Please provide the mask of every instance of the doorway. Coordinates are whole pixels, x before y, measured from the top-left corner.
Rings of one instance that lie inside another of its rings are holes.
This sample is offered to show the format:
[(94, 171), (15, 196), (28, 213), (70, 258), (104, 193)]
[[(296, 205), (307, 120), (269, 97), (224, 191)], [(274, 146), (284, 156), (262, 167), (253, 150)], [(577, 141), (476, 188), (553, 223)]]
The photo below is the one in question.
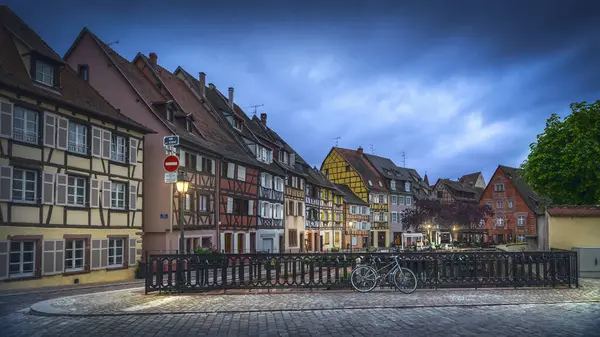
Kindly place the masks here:
[(271, 238), (263, 238), (263, 250), (269, 253), (272, 253), (273, 251), (274, 240)]
[(250, 251), (251, 253), (255, 253), (256, 251), (256, 234), (257, 233), (254, 232), (250, 233)]
[(305, 248), (304, 233), (300, 233), (299, 245), (300, 247), (300, 252), (304, 252)]
[(224, 249), (226, 253), (232, 253), (233, 251), (233, 247), (232, 238), (233, 234), (231, 233), (225, 233), (225, 245)]
[(386, 232), (378, 232), (378, 247), (385, 247), (386, 245)]
[(238, 236), (237, 244), (237, 249), (240, 254), (246, 253), (244, 250), (245, 247), (244, 242), (245, 237), (244, 233), (240, 233), (236, 235)]
[(284, 237), (285, 236), (281, 235), (279, 237), (279, 253), (281, 253), (285, 252), (285, 248)]

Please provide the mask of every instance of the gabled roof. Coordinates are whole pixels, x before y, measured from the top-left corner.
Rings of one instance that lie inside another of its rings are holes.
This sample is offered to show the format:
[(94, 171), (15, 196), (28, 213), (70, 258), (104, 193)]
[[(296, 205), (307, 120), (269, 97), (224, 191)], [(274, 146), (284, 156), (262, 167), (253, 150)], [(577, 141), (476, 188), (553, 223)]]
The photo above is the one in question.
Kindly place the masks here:
[[(368, 189), (374, 191), (387, 191), (387, 189), (378, 185), (378, 181), (384, 180), (383, 178), (377, 171), (375, 167), (366, 159), (364, 155), (359, 153), (357, 150), (353, 150), (336, 147), (334, 147), (331, 149), (336, 151), (359, 173), (363, 180), (363, 182)], [(369, 179), (372, 183), (372, 187), (368, 183)]]
[[(600, 205), (554, 205), (548, 208), (548, 214), (552, 216), (559, 217), (600, 217)], [(598, 226), (600, 226), (600, 222), (598, 222)]]
[(350, 204), (364, 206), (369, 206), (369, 204), (361, 199), (353, 193), (351, 189), (346, 185), (340, 184), (335, 184), (336, 187), (343, 193), (344, 193), (344, 199), (345, 203)]
[[(0, 6), (0, 56), (0, 83), (53, 101), (61, 103), (99, 118), (107, 120), (113, 123), (146, 133), (153, 133), (154, 131), (125, 116), (109, 103), (90, 85), (85, 81), (77, 76), (74, 70), (70, 67), (27, 25), (11, 10), (6, 6)], [(45, 88), (40, 85), (35, 85), (23, 62), (20, 53), (15, 44), (15, 40), (36, 52), (60, 64), (60, 92), (49, 88)]]
[(370, 154), (363, 154), (367, 159), (377, 170), (381, 175), (389, 179), (395, 179), (408, 181), (411, 180), (410, 176), (410, 172), (405, 168), (401, 168), (396, 165), (391, 159)]
[(481, 174), (481, 172), (477, 172), (473, 173), (464, 175), (460, 178), (459, 179), (460, 182), (467, 186), (474, 186), (476, 183), (478, 179)]
[(500, 165), (499, 164), (499, 169), (502, 170), (506, 178), (508, 178), (517, 191), (531, 210), (538, 214), (542, 214), (543, 212), (541, 201), (540, 197), (529, 187), (525, 181), (521, 176), (522, 170), (516, 168)]
[[(448, 191), (452, 195), (455, 200), (460, 201), (479, 201), (479, 196), (478, 191), (473, 187), (465, 185), (457, 181), (453, 181), (449, 179), (445, 178), (446, 179), (438, 179), (437, 184), (442, 184), (446, 186)], [(460, 196), (458, 192), (471, 193), (473, 194), (473, 198), (471, 198)]]

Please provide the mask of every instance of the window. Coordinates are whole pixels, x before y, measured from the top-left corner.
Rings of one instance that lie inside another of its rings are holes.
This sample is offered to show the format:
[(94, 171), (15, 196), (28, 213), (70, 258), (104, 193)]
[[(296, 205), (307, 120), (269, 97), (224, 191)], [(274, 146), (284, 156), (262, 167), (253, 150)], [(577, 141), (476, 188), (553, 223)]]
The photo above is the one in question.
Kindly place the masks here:
[(83, 154), (87, 154), (87, 129), (84, 125), (73, 123), (69, 123), (68, 147), (68, 151)]
[(410, 192), (411, 187), (411, 183), (407, 181), (406, 183), (405, 181), (405, 190), (406, 192)]
[(397, 197), (396, 195), (392, 195), (391, 198), (391, 204), (393, 205), (397, 205), (398, 203)]
[(237, 170), (237, 179), (241, 181), (245, 181), (246, 179), (246, 168), (242, 166), (238, 165)]
[(35, 77), (36, 81), (44, 84), (49, 86), (53, 86), (54, 84), (54, 67), (40, 61), (36, 61), (36, 70)]
[(66, 240), (65, 257), (65, 271), (75, 271), (84, 269), (84, 254), (85, 240), (81, 239), (74, 240)]
[(378, 197), (378, 201), (380, 204), (384, 204), (385, 202), (385, 196), (383, 195), (379, 195)]
[(280, 191), (280, 192), (284, 191), (284, 186), (283, 179), (279, 177), (275, 177), (274, 180), (274, 188), (276, 191)]
[(512, 200), (508, 200), (508, 208), (511, 209), (513, 208), (513, 202)]
[(188, 194), (186, 194), (185, 201), (185, 211), (189, 211), (191, 210), (192, 200), (192, 195)]
[(10, 253), (9, 276), (12, 277), (18, 277), (33, 276), (35, 268), (35, 241), (30, 240), (26, 241), (10, 241)]
[(330, 244), (330, 238), (329, 234), (331, 233), (325, 233), (325, 240), (324, 244)]
[(494, 191), (499, 192), (505, 191), (505, 187), (503, 183), (499, 183), (501, 184), (494, 184)]
[(186, 120), (186, 130), (191, 133), (192, 131), (192, 124), (191, 120), (187, 119)]
[(369, 186), (373, 186), (372, 182), (370, 181), (372, 180), (368, 180), (368, 184)]
[(198, 198), (198, 211), (201, 212), (209, 212), (210, 210), (209, 200), (209, 196), (205, 195), (199, 195)]
[(36, 171), (19, 169), (14, 168), (13, 173), (13, 187), (12, 200), (31, 203), (35, 203), (37, 199), (37, 177), (38, 175)]
[(123, 261), (124, 239), (109, 239), (108, 258), (108, 267), (119, 267), (123, 266)]
[(213, 168), (213, 161), (214, 160), (203, 157), (202, 158), (202, 171), (208, 173), (213, 173), (214, 175)]
[(21, 107), (16, 106), (14, 107), (13, 126), (13, 139), (29, 143), (36, 144), (38, 143), (38, 121), (39, 117), (36, 111), (29, 110)]
[(525, 235), (521, 234), (517, 236), (518, 241), (520, 242), (524, 242), (526, 239)]
[(125, 207), (125, 194), (126, 186), (124, 183), (112, 182), (111, 195), (111, 207), (113, 208), (120, 209), (124, 209)]
[(498, 209), (502, 209), (504, 208), (504, 204), (503, 200), (497, 200), (496, 203), (496, 208)]
[[(487, 207), (488, 205), (491, 209), (492, 205), (492, 201), (487, 201), (486, 203)], [(510, 205), (510, 202), (509, 203)]]
[(325, 169), (325, 174), (328, 178), (329, 174), (329, 169)]
[(173, 120), (173, 111), (171, 109), (167, 109), (166, 113), (166, 117), (168, 121), (172, 122)]
[(392, 190), (396, 190), (396, 182), (395, 180), (391, 180), (390, 185), (390, 187)]
[(392, 212), (391, 215), (391, 219), (392, 223), (397, 223), (398, 221), (398, 213), (396, 212)]
[(380, 181), (378, 181), (378, 185), (381, 187), (383, 187), (382, 182)]
[(70, 206), (85, 206), (86, 186), (86, 180), (81, 177), (68, 176), (68, 185), (67, 204)]
[(184, 160), (185, 166), (194, 169), (196, 169), (197, 165), (197, 156), (194, 154), (190, 153), (186, 151), (184, 156), (185, 158)]
[(518, 215), (520, 216), (517, 216), (517, 225), (520, 226), (525, 226), (526, 224), (526, 216), (522, 215)]
[(89, 66), (87, 65), (80, 65), (82, 64), (78, 65), (78, 76), (86, 81), (88, 81), (89, 77)]
[(335, 235), (335, 243), (338, 244), (340, 243), (340, 232), (335, 232), (334, 237)]
[(408, 207), (409, 206), (412, 204), (412, 197), (408, 196), (406, 196), (405, 199), (405, 203)]
[(361, 214), (364, 215), (368, 215), (368, 210), (366, 206), (363, 206), (361, 209)]
[(397, 199), (398, 197), (397, 204), (400, 205), (405, 205), (405, 197), (403, 196), (398, 196)]
[(356, 214), (357, 212), (356, 210), (357, 206), (350, 206), (350, 214)]
[(441, 198), (439, 199), (443, 198), (443, 191), (437, 191), (437, 198)]
[(304, 216), (304, 214), (303, 203), (301, 202), (297, 202), (298, 211), (298, 215), (300, 216)]
[(115, 161), (121, 162), (125, 162), (126, 158), (125, 155), (126, 145), (126, 141), (125, 137), (112, 134), (111, 151), (111, 159)]
[(345, 168), (346, 172), (350, 172), (350, 166), (348, 165), (347, 164)]
[(297, 246), (298, 244), (298, 239), (297, 230), (295, 229), (290, 229), (288, 233), (288, 240), (289, 246)]
[(496, 226), (503, 226), (503, 218), (501, 217), (497, 217), (496, 222)]

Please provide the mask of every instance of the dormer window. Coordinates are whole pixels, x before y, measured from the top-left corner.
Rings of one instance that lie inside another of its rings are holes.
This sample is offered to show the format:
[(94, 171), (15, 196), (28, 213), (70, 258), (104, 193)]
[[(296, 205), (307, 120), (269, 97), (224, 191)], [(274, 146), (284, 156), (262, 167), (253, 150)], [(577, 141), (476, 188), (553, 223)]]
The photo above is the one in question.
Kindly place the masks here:
[(90, 66), (81, 64), (79, 65), (78, 66), (78, 76), (83, 79), (83, 80), (88, 81), (89, 77), (89, 67)]
[(405, 190), (406, 192), (410, 192), (411, 186), (410, 182), (406, 181), (408, 182), (405, 182)]
[(371, 181), (372, 180), (368, 180), (368, 185), (372, 187), (373, 185)]
[(36, 62), (35, 81), (39, 82), (48, 86), (54, 86), (55, 67), (48, 64), (38, 60)]
[(173, 111), (171, 109), (167, 108), (166, 113), (166, 117), (169, 122), (172, 122), (173, 120)]
[(186, 119), (186, 130), (191, 133), (192, 131), (192, 122), (188, 119)]
[(379, 187), (383, 187), (382, 183), (383, 182), (379, 181), (378, 182)]
[(396, 182), (395, 180), (391, 180), (390, 185), (391, 190), (396, 190)]

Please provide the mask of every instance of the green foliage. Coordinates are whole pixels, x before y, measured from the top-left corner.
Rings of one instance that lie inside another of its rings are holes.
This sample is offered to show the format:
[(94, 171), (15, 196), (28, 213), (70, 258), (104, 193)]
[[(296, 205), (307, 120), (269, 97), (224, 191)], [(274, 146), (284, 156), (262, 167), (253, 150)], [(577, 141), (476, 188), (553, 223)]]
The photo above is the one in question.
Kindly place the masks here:
[(526, 161), (522, 164), (524, 178), (531, 187), (538, 193), (551, 199), (552, 204), (590, 205), (600, 203), (600, 100), (590, 104), (584, 102), (570, 104), (572, 113), (563, 120), (557, 114), (553, 114), (547, 119), (544, 133), (537, 135), (537, 141), (530, 145), (531, 151)]

